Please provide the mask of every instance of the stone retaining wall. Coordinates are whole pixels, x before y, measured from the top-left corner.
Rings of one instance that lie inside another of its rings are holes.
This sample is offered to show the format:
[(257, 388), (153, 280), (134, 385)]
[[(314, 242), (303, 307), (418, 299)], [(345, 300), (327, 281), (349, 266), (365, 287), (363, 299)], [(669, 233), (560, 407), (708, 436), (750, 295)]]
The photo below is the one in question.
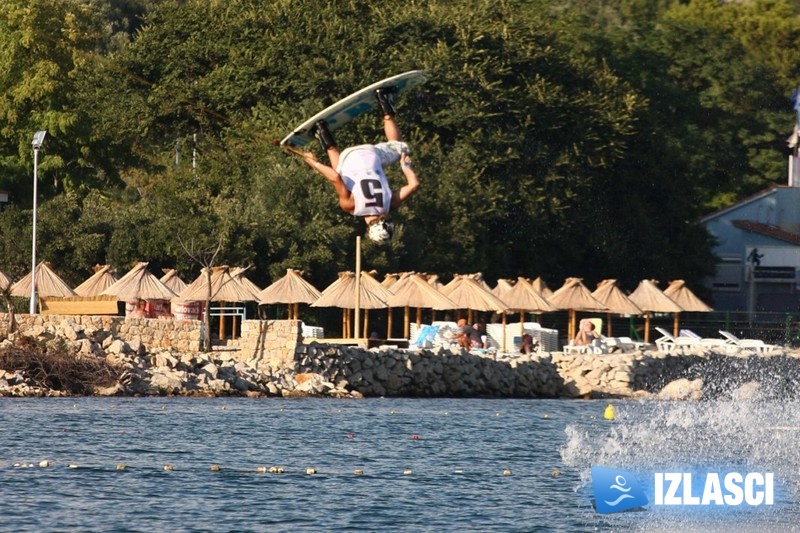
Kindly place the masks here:
[[(90, 331), (85, 336), (90, 338), (93, 331), (108, 331), (113, 337), (143, 345), (145, 350), (171, 349), (182, 352), (196, 352), (200, 350), (201, 322), (196, 320), (174, 320), (130, 318), (115, 316), (38, 315), (16, 314), (15, 318), (18, 324), (18, 332), (36, 338), (46, 331), (65, 337), (70, 340), (77, 339), (76, 332)], [(8, 336), (8, 315), (0, 312), (0, 336)]]

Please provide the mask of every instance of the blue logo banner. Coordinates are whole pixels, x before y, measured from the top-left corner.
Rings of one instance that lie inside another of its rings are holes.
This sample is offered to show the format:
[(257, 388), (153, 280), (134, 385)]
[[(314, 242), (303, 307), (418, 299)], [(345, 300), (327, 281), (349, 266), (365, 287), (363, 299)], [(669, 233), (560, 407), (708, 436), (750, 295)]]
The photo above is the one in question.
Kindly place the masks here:
[(591, 475), (595, 501), (595, 507), (598, 513), (604, 514), (623, 511), (641, 507), (648, 504), (648, 499), (634, 474), (623, 470), (597, 466), (592, 466)]

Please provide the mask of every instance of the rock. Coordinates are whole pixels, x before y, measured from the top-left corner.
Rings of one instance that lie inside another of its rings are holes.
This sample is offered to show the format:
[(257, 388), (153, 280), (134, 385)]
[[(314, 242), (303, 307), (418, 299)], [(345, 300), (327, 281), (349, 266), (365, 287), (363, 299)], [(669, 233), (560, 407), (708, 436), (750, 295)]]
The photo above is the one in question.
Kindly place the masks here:
[(155, 355), (155, 366), (160, 367), (167, 367), (173, 369), (178, 366), (178, 359), (168, 352), (161, 352)]
[(115, 396), (124, 392), (124, 387), (119, 383), (108, 387), (95, 388), (94, 394), (98, 396)]
[(209, 362), (209, 363), (202, 367), (202, 371), (208, 375), (212, 379), (217, 379), (219, 370), (217, 366), (213, 362)]
[(732, 397), (734, 400), (749, 401), (757, 400), (761, 394), (762, 390), (762, 387), (760, 383), (756, 381), (749, 381), (751, 382), (744, 383), (732, 392)]
[(658, 394), (658, 399), (667, 400), (698, 400), (702, 398), (703, 394), (702, 388), (704, 382), (699, 378), (691, 381), (685, 378), (681, 378), (673, 381), (666, 385)]

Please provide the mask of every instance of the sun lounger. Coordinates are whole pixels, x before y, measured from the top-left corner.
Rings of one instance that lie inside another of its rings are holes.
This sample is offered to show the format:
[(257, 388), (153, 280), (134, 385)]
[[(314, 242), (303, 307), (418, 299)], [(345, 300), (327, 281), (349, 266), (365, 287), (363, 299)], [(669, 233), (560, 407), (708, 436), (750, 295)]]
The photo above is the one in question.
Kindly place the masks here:
[(777, 345), (764, 343), (762, 340), (754, 339), (741, 339), (729, 332), (724, 330), (719, 330), (719, 333), (725, 338), (726, 344), (734, 345), (741, 349), (745, 349), (754, 350), (763, 353), (778, 350), (782, 347)]
[(691, 330), (687, 329), (680, 329), (680, 336), (696, 339), (701, 346), (708, 348), (713, 348), (717, 347), (724, 348), (727, 346), (729, 346), (724, 339), (716, 338), (702, 337)]
[(662, 337), (656, 340), (655, 343), (658, 350), (669, 353), (674, 353), (678, 351), (684, 352), (687, 349), (692, 349), (700, 346), (700, 341), (695, 338), (682, 336), (676, 337), (663, 328), (656, 326), (655, 329), (662, 334)]

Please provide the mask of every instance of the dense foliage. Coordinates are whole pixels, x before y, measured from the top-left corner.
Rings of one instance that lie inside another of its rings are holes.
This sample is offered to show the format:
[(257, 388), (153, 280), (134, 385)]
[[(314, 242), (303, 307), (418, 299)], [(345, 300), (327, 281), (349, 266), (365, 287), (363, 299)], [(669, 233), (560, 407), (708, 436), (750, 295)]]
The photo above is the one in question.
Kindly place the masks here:
[[(293, 266), (321, 288), (333, 281), (338, 271), (354, 269), (354, 238), (365, 230), (362, 222), (339, 211), (331, 187), (299, 161), (273, 146), (296, 123), (368, 83), (412, 68), (429, 71), (428, 83), (400, 99), (398, 121), (414, 153), (423, 188), (395, 217), (400, 229), (392, 247), (378, 248), (364, 242), (364, 265), (382, 273), (411, 270), (449, 274), (482, 271), (487, 279), (540, 275), (557, 287), (566, 276), (580, 276), (589, 284), (610, 276), (631, 289), (641, 278), (685, 279), (693, 286), (713, 271), (712, 242), (698, 221), (700, 216), (785, 179), (785, 144), (793, 119), (788, 94), (796, 83), (798, 56), (792, 51), (800, 32), (797, 6), (786, 0), (739, 2), (656, 0), (466, 0), (457, 9), (447, 0), (383, 3), (354, 0), (327, 3), (310, 0), (40, 0), (5, 0), (0, 15), (0, 187), (11, 192), (12, 204), (0, 212), (0, 269), (17, 276), (30, 266), (32, 133), (45, 128), (49, 134), (40, 153), (39, 255), (74, 285), (86, 278), (95, 263), (110, 263), (124, 272), (138, 259), (176, 268), (189, 279), (198, 273), (179, 242), (208, 246), (222, 242), (222, 263), (254, 266), (251, 278), (264, 286)], [(381, 139), (379, 116), (370, 113), (335, 133), (341, 145)]]

